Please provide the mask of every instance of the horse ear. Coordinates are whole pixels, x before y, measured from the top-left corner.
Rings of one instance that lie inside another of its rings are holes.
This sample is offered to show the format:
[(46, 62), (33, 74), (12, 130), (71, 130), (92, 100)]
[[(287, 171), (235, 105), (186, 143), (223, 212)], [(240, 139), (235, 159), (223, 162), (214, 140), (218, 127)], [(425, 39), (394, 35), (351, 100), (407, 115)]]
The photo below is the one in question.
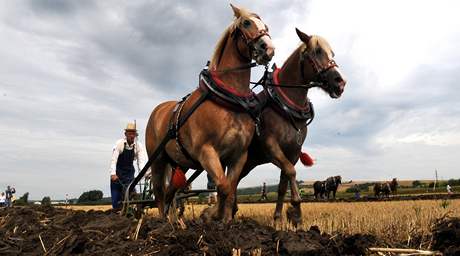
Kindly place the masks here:
[(309, 36), (301, 31), (297, 28), (296, 27), (296, 32), (301, 41), (305, 42), (303, 43), (308, 43), (311, 38), (311, 36)]
[(241, 14), (240, 8), (237, 7), (230, 3), (230, 5), (234, 13), (234, 15), (237, 19), (238, 18), (242, 15)]

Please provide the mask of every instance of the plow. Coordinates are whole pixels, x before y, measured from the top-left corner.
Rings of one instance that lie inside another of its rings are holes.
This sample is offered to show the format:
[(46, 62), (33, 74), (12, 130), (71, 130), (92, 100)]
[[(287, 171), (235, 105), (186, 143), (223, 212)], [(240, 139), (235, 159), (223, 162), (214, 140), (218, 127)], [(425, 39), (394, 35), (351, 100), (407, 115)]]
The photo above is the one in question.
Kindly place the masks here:
[[(120, 214), (124, 216), (133, 216), (139, 219), (144, 213), (146, 209), (156, 208), (157, 206), (153, 192), (150, 178), (143, 178), (144, 174), (141, 170), (136, 177), (140, 181), (135, 183), (136, 179), (127, 187), (122, 204), (122, 209)], [(202, 194), (216, 192), (216, 189), (198, 189), (194, 190), (189, 188), (192, 183), (204, 170), (197, 170), (185, 181), (185, 175), (178, 178), (177, 172), (181, 171), (176, 169), (173, 172), (170, 183), (174, 186), (180, 186), (179, 190), (174, 195), (174, 197), (169, 206), (168, 209), (175, 209), (179, 201)], [(130, 188), (135, 188), (133, 187), (138, 186), (140, 193), (128, 193)]]

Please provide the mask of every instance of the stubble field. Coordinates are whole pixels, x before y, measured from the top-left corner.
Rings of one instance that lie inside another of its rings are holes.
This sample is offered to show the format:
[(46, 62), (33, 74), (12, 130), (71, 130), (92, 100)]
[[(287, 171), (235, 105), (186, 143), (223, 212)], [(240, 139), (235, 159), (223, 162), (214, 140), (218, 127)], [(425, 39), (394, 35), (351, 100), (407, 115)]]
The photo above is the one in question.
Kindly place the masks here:
[[(345, 234), (349, 235), (360, 234), (370, 234), (374, 235), (383, 241), (403, 243), (409, 245), (423, 248), (429, 246), (431, 230), (436, 220), (447, 216), (452, 217), (460, 217), (460, 200), (419, 200), (415, 201), (394, 201), (372, 202), (330, 202), (302, 203), (302, 216), (303, 222), (299, 229), (307, 230), (312, 226), (317, 226), (323, 232), (330, 234)], [(270, 226), (278, 230), (295, 230), (295, 228), (286, 221), (284, 215), (282, 221), (275, 223), (272, 217), (275, 207), (275, 203), (262, 203), (258, 204), (239, 204), (238, 218), (250, 218), (262, 225)], [(198, 219), (202, 210), (209, 206), (187, 204), (184, 217), (189, 220)], [(111, 206), (72, 206), (71, 209), (86, 210), (108, 210)], [(149, 209), (148, 214), (153, 217), (158, 217), (157, 209)], [(291, 205), (285, 202), (284, 211)]]

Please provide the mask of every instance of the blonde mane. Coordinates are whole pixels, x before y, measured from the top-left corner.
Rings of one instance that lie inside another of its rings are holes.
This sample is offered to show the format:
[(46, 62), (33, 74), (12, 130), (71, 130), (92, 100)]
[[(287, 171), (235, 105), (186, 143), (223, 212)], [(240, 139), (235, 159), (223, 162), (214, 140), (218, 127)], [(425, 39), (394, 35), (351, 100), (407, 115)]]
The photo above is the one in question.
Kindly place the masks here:
[(317, 48), (320, 48), (324, 50), (328, 53), (332, 53), (333, 55), (333, 52), (329, 44), (323, 37), (315, 35), (312, 35), (310, 40), (309, 41), (308, 45), (302, 42), (298, 49), (299, 50), (303, 53), (306, 49), (311, 56), (315, 56), (315, 51), (313, 51)]
[(312, 35), (310, 41), (309, 39), (308, 46), (306, 43), (302, 42), (300, 44), (297, 48), (287, 59), (283, 64), (282, 68), (289, 63), (291, 63), (295, 57), (301, 54), (305, 51), (307, 51), (309, 55), (315, 57), (316, 59), (316, 55), (315, 50), (318, 46), (323, 49), (327, 52), (332, 54), (333, 55), (334, 54), (330, 46), (327, 41), (323, 38), (319, 36), (315, 35)]
[(234, 19), (234, 20), (225, 30), (222, 34), (216, 45), (214, 52), (211, 58), (209, 69), (212, 70), (216, 69), (216, 68), (220, 61), (227, 42), (235, 30), (242, 21), (243, 19), (247, 19), (254, 16), (259, 17), (255, 14), (251, 13), (246, 10), (242, 8), (240, 10), (240, 17)]

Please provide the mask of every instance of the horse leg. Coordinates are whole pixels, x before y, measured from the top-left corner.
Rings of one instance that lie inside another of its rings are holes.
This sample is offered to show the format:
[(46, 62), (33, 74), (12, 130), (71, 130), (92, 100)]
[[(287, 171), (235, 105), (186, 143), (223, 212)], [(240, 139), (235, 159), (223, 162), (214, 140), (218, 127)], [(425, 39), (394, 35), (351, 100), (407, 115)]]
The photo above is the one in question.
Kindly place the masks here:
[(230, 185), (225, 175), (222, 165), (220, 161), (219, 156), (215, 149), (209, 145), (203, 145), (201, 152), (199, 156), (199, 161), (204, 169), (205, 169), (215, 182), (218, 194), (217, 206), (214, 206), (203, 211), (202, 216), (206, 221), (213, 219), (221, 219), (224, 213), (225, 201), (230, 192)]
[[(165, 194), (165, 215), (167, 215), (171, 212), (175, 213), (176, 211), (176, 209), (171, 209), (171, 206), (173, 206), (173, 200), (175, 200), (175, 198), (176, 194), (179, 189), (180, 188), (177, 188), (171, 184), (171, 181), (173, 173), (171, 172), (170, 182)], [(188, 169), (185, 169), (183, 170), (184, 174), (187, 173)]]
[(151, 172), (152, 176), (151, 180), (153, 192), (155, 197), (155, 199), (159, 212), (161, 218), (166, 218), (165, 211), (165, 193), (164, 195), (165, 187), (165, 177), (166, 169), (169, 165), (167, 164), (167, 160), (162, 154), (151, 164)]
[[(235, 198), (232, 209), (232, 218), (235, 218), (236, 214), (238, 211), (237, 199), (236, 190), (235, 193)], [(237, 182), (236, 188), (237, 187), (242, 178), (243, 178), (248, 174), (241, 176), (240, 176)]]
[(232, 165), (229, 165), (227, 175), (227, 179), (230, 185), (230, 192), (227, 197), (225, 203), (223, 219), (224, 222), (227, 223), (232, 220), (233, 216), (233, 209), (236, 207), (237, 208), (236, 194), (237, 188), (239, 181), (240, 175), (242, 171), (247, 159), (248, 154), (247, 152), (240, 155), (236, 160), (237, 161), (232, 161)]
[(281, 219), (282, 211), (283, 208), (285, 195), (287, 191), (288, 183), (288, 178), (282, 171), (280, 177), (280, 182), (278, 188), (278, 196), (275, 211), (274, 215), (274, 219), (275, 221)]
[[(288, 216), (292, 222), (296, 225), (301, 223), (301, 211), (300, 204), (301, 200), (296, 180), (296, 171), (294, 166), (285, 156), (280, 147), (278, 143), (270, 143), (271, 145), (270, 149), (273, 157), (272, 163), (273, 163), (282, 170), (280, 185), (279, 192), (284, 192), (280, 189), (284, 189), (285, 182), (282, 175), (285, 175), (287, 181), (288, 179), (291, 187), (291, 204), (293, 209), (288, 211)], [(275, 211), (275, 216), (281, 212), (284, 198), (283, 193), (278, 195), (277, 207)], [(279, 210), (279, 212), (276, 211)]]
[(295, 226), (296, 226), (302, 222), (301, 209), (301, 200), (300, 196), (297, 182), (296, 177), (296, 171), (293, 165), (289, 162), (289, 168), (287, 172), (287, 176), (288, 175), (290, 179), (291, 193), (291, 204), (293, 208), (293, 211), (287, 213), (291, 216), (289, 217)]
[[(250, 159), (247, 159), (246, 163), (242, 170), (238, 179), (236, 187), (237, 187), (241, 180), (249, 174), (251, 170), (255, 168), (257, 165), (257, 163), (256, 163)], [(238, 211), (238, 207), (236, 197), (237, 199), (236, 192), (235, 190), (235, 197), (232, 213), (233, 219)]]

